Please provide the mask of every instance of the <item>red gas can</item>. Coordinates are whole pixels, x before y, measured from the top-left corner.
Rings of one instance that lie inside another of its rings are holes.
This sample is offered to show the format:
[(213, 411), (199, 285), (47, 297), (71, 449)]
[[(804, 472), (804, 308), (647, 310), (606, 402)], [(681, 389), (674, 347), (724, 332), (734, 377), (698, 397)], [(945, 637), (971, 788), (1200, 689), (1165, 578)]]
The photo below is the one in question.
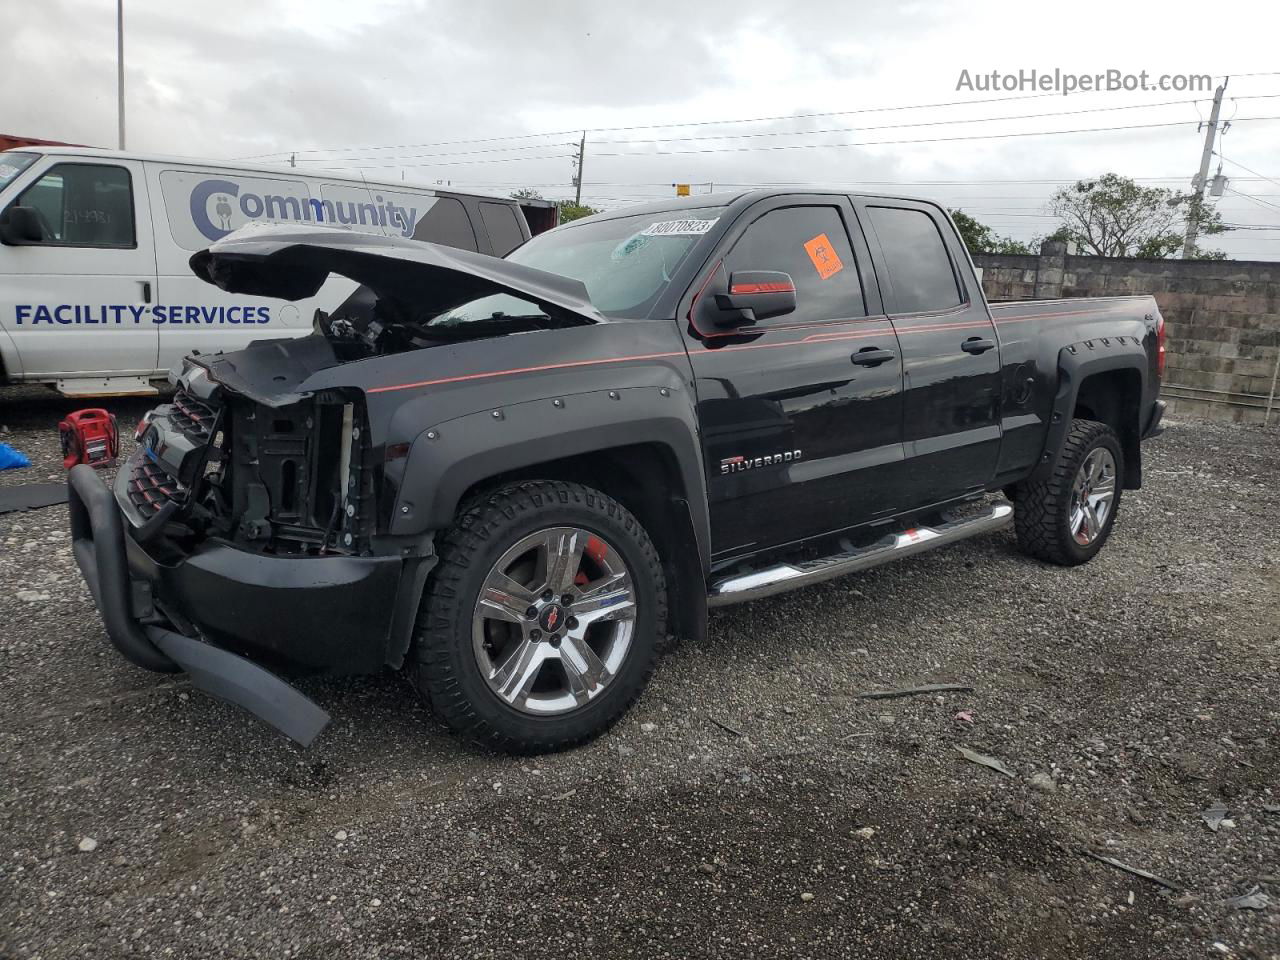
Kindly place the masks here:
[(115, 417), (102, 408), (91, 408), (70, 413), (59, 425), (59, 429), (65, 469), (69, 469), (78, 464), (87, 464), (94, 467), (114, 466), (117, 460), (118, 448), (118, 431)]

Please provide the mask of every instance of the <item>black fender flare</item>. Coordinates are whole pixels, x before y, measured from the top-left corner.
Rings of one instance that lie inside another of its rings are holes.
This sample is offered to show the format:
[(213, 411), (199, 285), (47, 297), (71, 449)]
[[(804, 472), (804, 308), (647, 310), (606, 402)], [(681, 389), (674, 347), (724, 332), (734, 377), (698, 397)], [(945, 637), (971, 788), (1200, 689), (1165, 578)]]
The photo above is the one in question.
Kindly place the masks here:
[(704, 577), (710, 567), (710, 530), (702, 455), (692, 398), (688, 390), (677, 386), (637, 386), (535, 399), (475, 412), (423, 428), (411, 445), (390, 521), (391, 535), (418, 535), (450, 526), (465, 492), (488, 478), (546, 462), (640, 444), (652, 444), (666, 449), (679, 474), (683, 490), (672, 492), (671, 501), (687, 509)]
[[(1147, 393), (1148, 359), (1141, 341), (1132, 336), (1111, 336), (1086, 339), (1063, 347), (1058, 354), (1058, 386), (1053, 402), (1046, 439), (1040, 462), (1027, 480), (1037, 483), (1048, 478), (1059, 458), (1070, 426), (1081, 386), (1086, 379), (1097, 374), (1121, 370), (1136, 372), (1140, 379), (1139, 402)], [(1141, 430), (1141, 424), (1135, 422), (1135, 430)], [(1140, 472), (1140, 463), (1135, 468)]]

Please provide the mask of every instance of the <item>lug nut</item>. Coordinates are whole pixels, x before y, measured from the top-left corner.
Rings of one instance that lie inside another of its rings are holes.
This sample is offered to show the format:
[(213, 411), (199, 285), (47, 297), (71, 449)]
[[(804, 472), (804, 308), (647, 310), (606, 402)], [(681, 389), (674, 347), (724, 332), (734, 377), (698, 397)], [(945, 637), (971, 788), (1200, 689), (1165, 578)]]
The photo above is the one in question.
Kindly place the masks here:
[(536, 642), (542, 640), (542, 631), (536, 629), (531, 630), (529, 635), (531, 640)]
[(579, 625), (576, 617), (570, 617), (567, 621), (567, 627), (570, 629), (576, 629)]
[(566, 606), (571, 605), (574, 601), (572, 595), (565, 593), (561, 598), (561, 603)]
[(553, 648), (558, 648), (560, 645), (561, 639), (559, 635), (552, 635), (550, 638), (550, 643)]
[(541, 599), (545, 602), (549, 602), (553, 600), (554, 596), (551, 590), (547, 590), (543, 592)]
[(537, 608), (533, 606), (530, 606), (526, 609), (525, 614), (526, 618), (531, 619), (536, 619), (538, 613)]

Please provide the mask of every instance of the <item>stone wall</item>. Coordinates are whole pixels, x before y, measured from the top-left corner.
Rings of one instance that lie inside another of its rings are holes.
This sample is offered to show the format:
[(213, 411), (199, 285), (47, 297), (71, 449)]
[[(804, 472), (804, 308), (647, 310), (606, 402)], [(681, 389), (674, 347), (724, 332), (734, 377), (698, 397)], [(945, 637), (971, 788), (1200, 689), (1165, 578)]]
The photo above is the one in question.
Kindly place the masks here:
[(1273, 395), (1280, 354), (1280, 263), (1231, 261), (1193, 261), (1071, 256), (1062, 243), (1044, 242), (1039, 256), (975, 255), (974, 264), (983, 270), (983, 287), (989, 300), (1114, 296), (1153, 294), (1167, 323), (1167, 366), (1163, 395), (1170, 404), (1170, 413), (1244, 422), (1263, 422), (1270, 404), (1270, 423), (1280, 423), (1280, 391)]

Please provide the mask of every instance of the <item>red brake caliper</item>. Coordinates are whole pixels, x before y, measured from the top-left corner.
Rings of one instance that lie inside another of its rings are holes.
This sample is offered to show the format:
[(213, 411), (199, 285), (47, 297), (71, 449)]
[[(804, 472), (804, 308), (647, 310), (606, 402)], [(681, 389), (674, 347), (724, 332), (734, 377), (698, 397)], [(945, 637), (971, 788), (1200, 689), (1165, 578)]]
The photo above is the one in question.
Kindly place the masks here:
[[(603, 568), (607, 550), (605, 543), (597, 537), (590, 536), (583, 552), (594, 564), (598, 568)], [(575, 577), (574, 584), (579, 587), (587, 585), (590, 581), (585, 572), (580, 570)]]

